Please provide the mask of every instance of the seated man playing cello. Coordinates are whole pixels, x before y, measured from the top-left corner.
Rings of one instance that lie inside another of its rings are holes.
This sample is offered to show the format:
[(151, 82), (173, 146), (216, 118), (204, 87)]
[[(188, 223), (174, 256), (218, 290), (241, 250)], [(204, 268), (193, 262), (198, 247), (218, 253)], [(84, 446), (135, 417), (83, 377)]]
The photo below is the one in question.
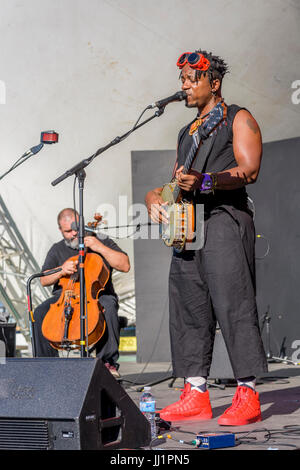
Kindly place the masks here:
[[(41, 278), (41, 284), (44, 286), (53, 286), (53, 296), (37, 307), (34, 313), (35, 326), (34, 333), (36, 356), (41, 357), (59, 357), (58, 351), (52, 347), (42, 333), (42, 327), (43, 321), (50, 308), (51, 304), (56, 303), (61, 294), (62, 288), (59, 282), (62, 278), (72, 276), (77, 271), (78, 260), (70, 259), (78, 254), (78, 234), (74, 227), (75, 217), (74, 209), (64, 208), (58, 215), (57, 220), (59, 229), (63, 237), (63, 239), (51, 247), (42, 266), (42, 271), (52, 270), (61, 267), (61, 271)], [(115, 377), (118, 377), (119, 339), (118, 298), (114, 290), (111, 278), (112, 268), (122, 272), (128, 272), (130, 268), (130, 263), (127, 254), (120, 249), (117, 244), (107, 237), (100, 239), (92, 234), (84, 238), (86, 252), (99, 254), (109, 271), (109, 278), (99, 296), (99, 301), (104, 310), (104, 314), (106, 326), (104, 334), (95, 346), (97, 357), (101, 358), (106, 366)]]

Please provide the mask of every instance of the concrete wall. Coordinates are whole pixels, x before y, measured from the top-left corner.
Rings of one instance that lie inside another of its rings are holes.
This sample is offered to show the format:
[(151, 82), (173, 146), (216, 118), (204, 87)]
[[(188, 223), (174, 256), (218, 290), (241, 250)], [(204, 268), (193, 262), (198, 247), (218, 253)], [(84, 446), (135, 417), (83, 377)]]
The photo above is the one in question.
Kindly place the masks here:
[[(26, 150), (39, 142), (40, 131), (53, 129), (60, 133), (59, 144), (46, 147), (37, 155), (1, 181), (1, 194), (38, 261), (42, 262), (49, 245), (57, 240), (56, 214), (62, 207), (72, 205), (73, 177), (54, 188), (50, 182), (76, 163), (129, 129), (145, 106), (180, 89), (176, 61), (180, 52), (201, 47), (222, 56), (229, 63), (231, 72), (224, 82), (224, 97), (228, 103), (235, 102), (251, 109), (261, 126), (265, 142), (298, 136), (300, 105), (292, 101), (292, 84), (299, 79), (298, 61), (300, 49), (299, 32), (300, 0), (255, 0), (248, 2), (241, 0), (188, 0), (71, 0), (1, 0), (0, 23), (1, 31), (0, 68), (1, 91), (0, 106), (1, 125), (0, 130), (1, 151), (0, 174), (4, 173)], [(118, 206), (118, 195), (126, 195), (131, 203), (131, 174), (130, 151), (136, 150), (174, 149), (177, 131), (191, 116), (192, 112), (179, 103), (170, 105), (163, 116), (132, 135), (128, 139), (96, 159), (87, 170), (85, 197), (85, 213), (88, 221), (102, 201)], [(127, 239), (119, 242), (133, 257), (133, 240)]]

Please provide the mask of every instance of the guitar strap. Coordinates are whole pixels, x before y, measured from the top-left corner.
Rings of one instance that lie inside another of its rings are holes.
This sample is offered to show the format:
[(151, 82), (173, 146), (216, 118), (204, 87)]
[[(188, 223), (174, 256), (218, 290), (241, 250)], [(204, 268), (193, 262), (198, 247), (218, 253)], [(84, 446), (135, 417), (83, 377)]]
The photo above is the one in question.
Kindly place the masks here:
[(206, 161), (215, 140), (217, 134), (216, 130), (227, 117), (227, 107), (222, 99), (212, 110), (209, 114), (209, 118), (203, 123), (201, 118), (194, 120), (190, 127), (189, 134), (192, 135), (193, 141), (185, 161), (184, 166), (187, 172), (191, 169), (194, 160), (201, 145), (202, 149), (198, 156), (197, 166), (203, 170)]

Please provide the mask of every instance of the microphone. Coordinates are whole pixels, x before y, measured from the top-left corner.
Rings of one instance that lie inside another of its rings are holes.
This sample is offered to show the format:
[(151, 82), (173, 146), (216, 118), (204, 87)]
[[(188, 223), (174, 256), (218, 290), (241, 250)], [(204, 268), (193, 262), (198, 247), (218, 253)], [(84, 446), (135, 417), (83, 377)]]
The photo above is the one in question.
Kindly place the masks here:
[(37, 145), (29, 149), (31, 150), (27, 151), (25, 155), (32, 155), (36, 154), (42, 149), (44, 144), (42, 143), (41, 143)]
[[(85, 224), (84, 229), (85, 231), (90, 233), (94, 233), (94, 234), (98, 231), (94, 229), (93, 229), (86, 225)], [(76, 225), (76, 222), (72, 222), (71, 225), (71, 230), (76, 231), (78, 231), (79, 227), (77, 223)]]
[(42, 132), (41, 133), (40, 144), (37, 145), (33, 147), (23, 155), (25, 156), (30, 155), (34, 155), (36, 154), (43, 148), (44, 144), (48, 144), (57, 143), (59, 134), (54, 131), (44, 131)]
[(45, 131), (41, 132), (41, 143), (48, 144), (58, 143), (58, 138), (59, 134), (52, 130), (53, 131)]
[(151, 104), (149, 107), (150, 108), (158, 107), (159, 108), (165, 107), (168, 104), (172, 102), (185, 100), (187, 96), (186, 92), (182, 91), (180, 91), (168, 97)]

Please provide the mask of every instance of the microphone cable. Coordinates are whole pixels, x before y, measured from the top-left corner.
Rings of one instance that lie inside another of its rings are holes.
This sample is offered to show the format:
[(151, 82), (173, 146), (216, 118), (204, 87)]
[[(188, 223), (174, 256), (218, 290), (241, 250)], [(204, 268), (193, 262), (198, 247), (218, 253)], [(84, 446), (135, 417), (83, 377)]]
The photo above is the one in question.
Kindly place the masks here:
[[(136, 122), (132, 128), (122, 137), (117, 136), (114, 139), (111, 143), (110, 145), (115, 145), (126, 139), (137, 127), (141, 119), (145, 112), (149, 109), (151, 109), (151, 104), (144, 109), (138, 118)], [(99, 148), (89, 159), (89, 163), (90, 163), (97, 157), (99, 150), (102, 150), (102, 148)]]

